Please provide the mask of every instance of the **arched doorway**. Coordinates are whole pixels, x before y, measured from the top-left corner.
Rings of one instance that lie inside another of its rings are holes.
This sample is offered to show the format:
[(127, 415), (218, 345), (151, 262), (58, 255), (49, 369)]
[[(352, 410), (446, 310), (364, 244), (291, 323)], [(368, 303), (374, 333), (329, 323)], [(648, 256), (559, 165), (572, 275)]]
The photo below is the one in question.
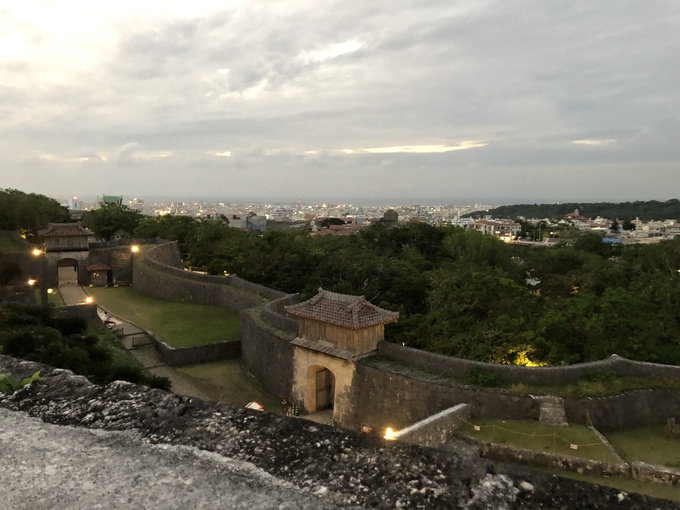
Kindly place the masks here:
[(327, 368), (320, 365), (313, 365), (308, 368), (307, 379), (307, 388), (305, 402), (305, 407), (309, 412), (313, 412), (328, 409), (333, 409), (335, 400), (335, 375)]
[(73, 258), (63, 258), (58, 261), (58, 285), (78, 285), (78, 261)]

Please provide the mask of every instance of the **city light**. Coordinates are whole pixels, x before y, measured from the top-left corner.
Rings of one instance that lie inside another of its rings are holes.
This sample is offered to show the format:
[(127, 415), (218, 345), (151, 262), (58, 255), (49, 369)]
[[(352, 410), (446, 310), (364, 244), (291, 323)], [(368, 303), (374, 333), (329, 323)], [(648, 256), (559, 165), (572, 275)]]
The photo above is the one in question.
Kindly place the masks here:
[(27, 283), (28, 283), (29, 286), (33, 286), (36, 282), (36, 280), (34, 279), (29, 279)]
[(40, 256), (43, 252), (39, 248), (35, 248), (32, 250), (32, 254), (35, 256)]

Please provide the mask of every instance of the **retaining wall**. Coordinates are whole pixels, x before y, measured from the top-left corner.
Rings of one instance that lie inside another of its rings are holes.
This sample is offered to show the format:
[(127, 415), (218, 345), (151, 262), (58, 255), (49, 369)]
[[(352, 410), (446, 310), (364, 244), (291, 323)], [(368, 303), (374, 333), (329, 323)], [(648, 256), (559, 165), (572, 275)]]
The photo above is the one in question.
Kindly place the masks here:
[(615, 355), (604, 360), (559, 367), (528, 367), (513, 365), (503, 365), (486, 363), (436, 354), (407, 347), (387, 341), (381, 341), (378, 346), (378, 353), (410, 364), (425, 370), (456, 377), (464, 377), (471, 366), (478, 366), (494, 372), (510, 383), (541, 384), (565, 384), (577, 381), (586, 373), (598, 370), (613, 370), (621, 375), (680, 380), (680, 366), (665, 365), (634, 361)]
[(472, 441), (477, 445), (479, 456), (505, 463), (544, 468), (554, 468), (591, 475), (608, 477), (613, 476), (628, 479), (630, 467), (627, 463), (617, 464), (563, 455), (557, 455), (482, 441), (475, 440), (462, 436), (457, 438), (466, 441)]
[(583, 424), (588, 424), (588, 416), (595, 427), (604, 431), (641, 426), (665, 423), (668, 418), (674, 416), (680, 416), (680, 390), (672, 389), (651, 389), (649, 390), (638, 390), (606, 397), (575, 399), (563, 399), (565, 411), (568, 422)]
[(97, 312), (97, 305), (93, 303), (82, 303), (84, 304), (71, 305), (53, 308), (53, 312), (57, 315), (64, 315), (81, 317), (87, 320), (93, 319), (98, 317)]
[(469, 416), (469, 406), (466, 404), (459, 404), (409, 426), (394, 433), (394, 439), (409, 443), (432, 448), (441, 448), (453, 435), (454, 430), (460, 426), (461, 420), (467, 420)]
[(156, 348), (165, 364), (176, 367), (229, 359), (239, 359), (241, 352), (241, 344), (240, 340), (221, 342), (211, 344), (179, 348), (175, 348), (170, 346), (161, 339), (152, 334), (150, 334)]
[(478, 417), (517, 420), (522, 419), (539, 419), (540, 403), (530, 395), (516, 395), (503, 390), (492, 390), (486, 391), (462, 385), (452, 385), (434, 381), (417, 379), (410, 375), (393, 372), (357, 362), (352, 396), (356, 415), (350, 420), (354, 428), (359, 429), (362, 425), (369, 426), (381, 436), (387, 426), (397, 429), (401, 429), (458, 404), (468, 403), (470, 417)]
[(632, 477), (641, 481), (671, 485), (680, 485), (680, 470), (644, 463), (645, 462), (634, 461), (631, 465), (631, 469)]

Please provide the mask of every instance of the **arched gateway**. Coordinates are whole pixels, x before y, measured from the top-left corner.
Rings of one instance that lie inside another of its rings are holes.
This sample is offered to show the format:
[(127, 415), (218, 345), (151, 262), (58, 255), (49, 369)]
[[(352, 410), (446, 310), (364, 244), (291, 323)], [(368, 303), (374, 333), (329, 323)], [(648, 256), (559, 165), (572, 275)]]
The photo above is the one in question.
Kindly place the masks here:
[(293, 379), (292, 396), (295, 402), (301, 403), (307, 413), (329, 408), (333, 408), (333, 419), (342, 424), (351, 413), (350, 393), (356, 361), (362, 357), (376, 352), (378, 343), (384, 338), (384, 325), (398, 320), (398, 313), (385, 310), (370, 303), (362, 296), (354, 296), (330, 292), (320, 288), (317, 295), (307, 301), (286, 307), (286, 313), (299, 319), (299, 336), (291, 342), (294, 346), (293, 361)]

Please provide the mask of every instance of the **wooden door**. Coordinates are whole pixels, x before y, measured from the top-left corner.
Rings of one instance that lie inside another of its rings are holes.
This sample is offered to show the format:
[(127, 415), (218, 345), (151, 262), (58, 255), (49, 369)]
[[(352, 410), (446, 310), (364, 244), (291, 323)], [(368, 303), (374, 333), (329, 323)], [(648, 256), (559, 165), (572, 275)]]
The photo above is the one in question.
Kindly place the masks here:
[(333, 382), (334, 378), (332, 373), (326, 368), (316, 372), (316, 409), (320, 410), (333, 407)]

